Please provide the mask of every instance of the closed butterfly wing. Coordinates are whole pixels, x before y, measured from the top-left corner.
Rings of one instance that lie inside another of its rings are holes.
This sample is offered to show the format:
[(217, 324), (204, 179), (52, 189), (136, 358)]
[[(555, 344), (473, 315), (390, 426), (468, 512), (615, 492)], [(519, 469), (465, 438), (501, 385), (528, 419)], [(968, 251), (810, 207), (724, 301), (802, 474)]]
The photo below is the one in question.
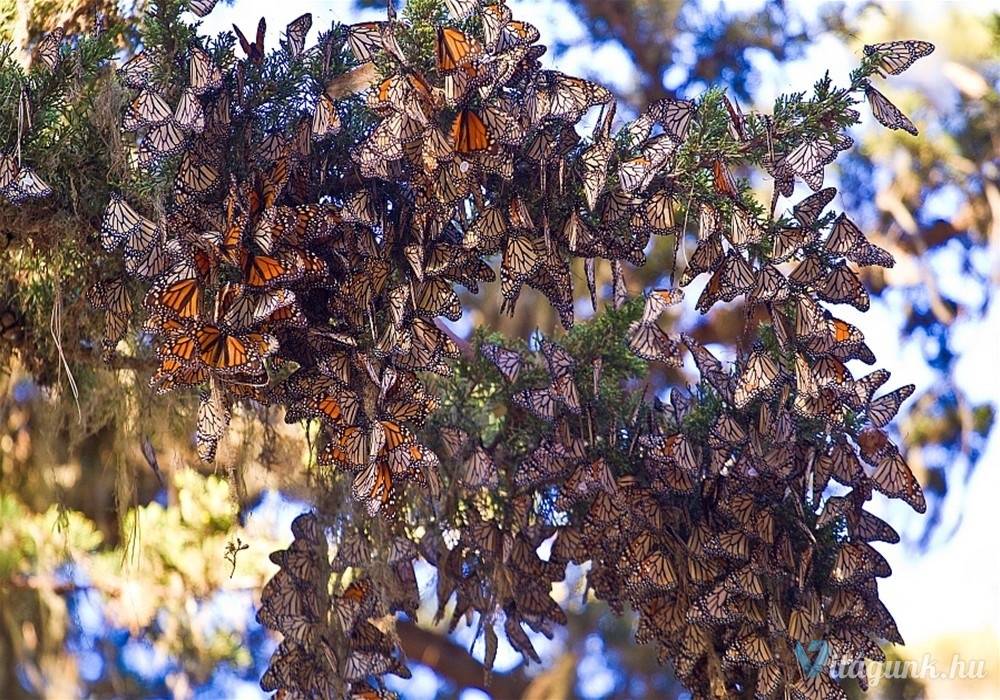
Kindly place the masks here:
[(865, 94), (876, 120), (890, 129), (907, 131), (914, 136), (918, 135), (918, 131), (910, 119), (880, 92), (869, 84), (865, 88)]
[(910, 384), (901, 387), (870, 402), (866, 411), (868, 418), (872, 425), (879, 428), (885, 427), (895, 416), (902, 404), (914, 391), (916, 385)]
[(694, 102), (689, 100), (680, 100), (665, 98), (653, 104), (649, 109), (654, 118), (664, 129), (667, 134), (678, 144), (685, 140), (691, 122), (696, 112), (696, 106)]
[(781, 371), (776, 361), (770, 355), (758, 349), (751, 354), (741, 375), (734, 391), (734, 401), (737, 408), (744, 408), (757, 397), (764, 396), (770, 396), (776, 389), (781, 376)]
[(196, 46), (191, 46), (189, 60), (189, 89), (198, 95), (206, 94), (218, 90), (223, 84), (221, 71), (212, 58), (206, 51)]
[(286, 51), (292, 59), (298, 58), (304, 51), (306, 37), (312, 25), (312, 17), (311, 13), (305, 13), (288, 24), (286, 28), (286, 39), (284, 43), (284, 47)]
[(491, 343), (485, 343), (480, 346), (480, 353), (493, 364), (506, 380), (511, 383), (515, 382), (519, 373), (523, 361), (521, 355), (516, 352)]
[(204, 17), (208, 15), (217, 4), (218, 0), (189, 0), (188, 6), (193, 13), (199, 17)]
[(196, 448), (200, 459), (204, 462), (209, 463), (214, 461), (218, 443), (225, 433), (228, 427), (231, 415), (222, 392), (217, 383), (212, 381), (209, 390), (202, 394), (197, 415)]

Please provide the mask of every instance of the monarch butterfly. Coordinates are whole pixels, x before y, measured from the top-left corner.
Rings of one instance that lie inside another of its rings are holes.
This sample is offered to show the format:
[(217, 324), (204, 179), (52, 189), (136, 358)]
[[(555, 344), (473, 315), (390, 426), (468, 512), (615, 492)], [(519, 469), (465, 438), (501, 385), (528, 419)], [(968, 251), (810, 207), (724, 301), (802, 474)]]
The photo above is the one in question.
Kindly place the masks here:
[(0, 153), (0, 192), (7, 196), (12, 191), (19, 172), (19, 167), (16, 159), (11, 155), (4, 153)]
[(858, 406), (865, 407), (869, 405), (876, 390), (884, 384), (891, 376), (889, 371), (882, 369), (878, 369), (855, 381), (853, 388), (853, 392)]
[(103, 345), (107, 353), (113, 352), (118, 343), (126, 333), (132, 312), (132, 303), (125, 282), (120, 278), (97, 282), (89, 291), (88, 299), (92, 306), (103, 311), (105, 320)]
[(457, 459), (463, 454), (470, 438), (469, 434), (465, 431), (455, 426), (443, 426), (438, 432), (447, 457), (451, 459)]
[(140, 145), (139, 162), (144, 167), (149, 167), (163, 159), (176, 155), (184, 149), (187, 141), (185, 134), (172, 118), (149, 129)]
[(386, 461), (382, 459), (377, 459), (358, 472), (353, 481), (352, 490), (355, 498), (364, 503), (370, 515), (374, 515), (383, 508), (390, 505), (393, 495), (393, 484), (391, 472)]
[(225, 433), (231, 418), (231, 413), (221, 390), (215, 381), (211, 381), (209, 390), (202, 393), (197, 416), (196, 446), (199, 457), (203, 462), (210, 463), (214, 460), (218, 444)]
[(724, 663), (755, 668), (759, 668), (773, 663), (774, 657), (770, 649), (770, 642), (767, 637), (759, 632), (755, 632), (741, 637), (726, 649), (723, 656)]
[(871, 350), (865, 343), (865, 339), (860, 330), (845, 321), (831, 316), (825, 320), (826, 333), (815, 336), (809, 339), (808, 344), (809, 350), (817, 354), (830, 354), (843, 362), (856, 359), (870, 365), (876, 362)]
[(358, 62), (366, 62), (372, 60), (375, 51), (381, 51), (383, 47), (382, 36), (382, 22), (363, 22), (347, 26), (347, 43)]
[(822, 136), (800, 144), (783, 157), (783, 163), (791, 172), (804, 178), (813, 173), (820, 173), (818, 177), (822, 178), (822, 169), (836, 158), (837, 149), (832, 142)]
[(919, 132), (910, 119), (880, 92), (867, 82), (864, 89), (866, 97), (871, 107), (876, 120), (886, 127), (895, 130), (904, 130), (916, 136)]
[(856, 274), (843, 263), (837, 263), (832, 269), (816, 286), (817, 295), (820, 299), (833, 303), (847, 303), (862, 311), (866, 311), (870, 305), (870, 299), (867, 291)]
[(281, 259), (267, 255), (248, 255), (244, 254), (242, 265), (243, 271), (243, 282), (250, 287), (266, 287), (279, 284), (283, 284), (299, 276), (299, 271), (291, 269), (286, 263), (288, 259)]
[(910, 384), (901, 387), (870, 402), (866, 411), (869, 422), (877, 428), (881, 428), (887, 425), (897, 413), (902, 404), (914, 391), (916, 385)]
[(239, 28), (233, 23), (233, 29), (236, 34), (242, 49), (251, 63), (256, 64), (262, 63), (264, 56), (264, 41), (266, 29), (266, 21), (263, 16), (258, 23), (254, 42), (249, 42)]
[(583, 153), (579, 161), (581, 169), (585, 199), (589, 209), (593, 211), (606, 182), (608, 164), (614, 149), (614, 142), (610, 139), (601, 139)]
[(503, 295), (506, 300), (513, 301), (519, 294), (520, 286), (536, 272), (543, 261), (542, 255), (537, 241), (527, 235), (515, 235), (509, 237), (504, 251), (501, 270), (502, 290)]
[(592, 82), (555, 71), (540, 71), (532, 88), (526, 97), (527, 110), (531, 123), (537, 123), (547, 118), (568, 122), (576, 122), (589, 107), (611, 102), (611, 93), (605, 88)]
[(833, 356), (823, 356), (818, 359), (813, 367), (813, 374), (817, 383), (821, 387), (831, 386), (842, 387), (846, 387), (850, 382), (852, 378), (851, 373), (841, 361)]
[(492, 141), (484, 123), (477, 113), (469, 109), (463, 109), (458, 112), (452, 124), (451, 133), (452, 143), (455, 153), (466, 154), (484, 150), (490, 148)]
[(460, 320), (462, 313), (461, 302), (449, 283), (441, 278), (433, 278), (427, 280), (419, 285), (414, 301), (417, 310), (425, 313), (432, 317), (441, 315), (453, 321)]
[(665, 135), (660, 135), (649, 139), (641, 145), (641, 159), (634, 159), (628, 162), (639, 161), (635, 167), (627, 169), (620, 165), (619, 171), (620, 185), (625, 192), (629, 193), (646, 188), (655, 176), (664, 166), (676, 151), (676, 145)]
[(341, 122), (339, 114), (333, 101), (325, 93), (319, 97), (312, 120), (311, 127), (311, 138), (317, 141), (321, 141), (329, 137), (338, 134), (341, 128)]
[(464, 19), (472, 14), (481, 5), (481, 0), (445, 0), (445, 5), (449, 13), (454, 19), (459, 20)]
[(17, 173), (16, 179), (0, 192), (9, 199), (12, 205), (18, 206), (31, 199), (39, 199), (52, 195), (52, 188), (32, 169), (22, 164)]
[(125, 130), (132, 131), (164, 123), (173, 116), (173, 112), (165, 100), (154, 92), (147, 90), (143, 90), (138, 95), (127, 107), (123, 116), (122, 125)]
[(182, 319), (197, 317), (200, 312), (200, 300), (202, 291), (193, 265), (185, 260), (175, 266), (167, 275), (156, 280), (144, 299), (144, 305), (152, 311), (165, 310), (175, 317)]
[(727, 254), (723, 263), (719, 270), (721, 274), (721, 298), (726, 301), (731, 301), (741, 294), (748, 292), (756, 282), (754, 272), (745, 258), (733, 248)]
[(231, 285), (239, 288), (233, 295), (222, 307), (220, 318), (228, 327), (236, 329), (250, 329), (266, 319), (274, 324), (274, 313), (292, 306), (289, 316), (298, 312), (296, 298), (292, 291), (281, 288), (263, 292), (258, 294), (249, 293), (240, 285)]
[(721, 363), (710, 351), (690, 336), (682, 333), (681, 339), (691, 352), (700, 375), (725, 397), (731, 396), (730, 375), (726, 372)]
[(493, 488), (497, 483), (497, 467), (491, 455), (480, 446), (477, 446), (463, 464), (463, 474), (462, 479), (465, 484), (474, 488), (482, 487)]
[(865, 473), (853, 449), (845, 441), (836, 441), (827, 456), (829, 474), (840, 483), (847, 486), (853, 486), (859, 483), (865, 477)]
[(821, 190), (805, 198), (793, 207), (792, 214), (804, 228), (811, 228), (816, 224), (825, 208), (832, 200), (835, 196), (837, 192), (836, 188), (830, 187)]
[(307, 12), (290, 22), (286, 27), (286, 40), (283, 45), (286, 51), (292, 59), (298, 58), (303, 53), (306, 37), (312, 25), (312, 14)]
[(851, 586), (865, 579), (873, 577), (885, 577), (891, 575), (891, 568), (882, 555), (868, 544), (861, 542), (849, 542), (842, 545), (837, 554), (830, 575), (831, 583), (837, 586)]
[(739, 189), (734, 177), (727, 164), (721, 159), (715, 159), (712, 166), (713, 180), (715, 191), (720, 194), (732, 198), (737, 198), (739, 195)]
[(63, 40), (65, 37), (65, 29), (60, 26), (47, 34), (40, 40), (35, 50), (35, 58), (43, 64), (48, 71), (55, 71), (61, 60), (61, 55), (60, 51)]
[[(159, 395), (180, 386), (192, 386), (202, 384), (209, 380), (209, 374), (206, 368), (200, 365), (191, 363), (180, 357), (158, 352), (160, 363), (150, 380), (149, 384)], [(193, 348), (193, 342), (189, 345)]]
[(744, 211), (739, 207), (733, 207), (732, 222), (731, 228), (727, 236), (732, 245), (737, 247), (744, 248), (749, 245), (760, 243), (763, 238), (764, 231), (755, 218), (749, 213)]
[(187, 151), (182, 158), (174, 182), (174, 195), (176, 199), (179, 195), (182, 200), (193, 196), (200, 197), (206, 195), (215, 189), (221, 180), (218, 169), (210, 163), (198, 160), (191, 151)]
[(189, 0), (189, 7), (192, 12), (199, 17), (204, 17), (208, 15), (217, 4), (218, 0)]
[(644, 323), (654, 323), (666, 309), (682, 302), (684, 297), (683, 289), (678, 288), (651, 289), (646, 295), (643, 312), (640, 320)]
[(751, 538), (738, 529), (730, 529), (716, 533), (707, 546), (709, 552), (730, 560), (740, 562), (747, 561), (750, 557)]
[(628, 346), (636, 356), (646, 360), (660, 362), (669, 366), (678, 367), (682, 365), (677, 345), (656, 323), (635, 322), (630, 326), (627, 338)]
[(661, 445), (661, 456), (689, 476), (694, 477), (698, 476), (701, 471), (701, 462), (695, 447), (683, 434), (677, 433), (666, 438)]
[(682, 284), (686, 284), (700, 273), (717, 269), (724, 255), (720, 234), (716, 233), (698, 242), (695, 250), (691, 257), (687, 268), (682, 278)]
[[(341, 429), (340, 434), (329, 440), (318, 458), (319, 464), (326, 466), (331, 466), (348, 471), (355, 471), (371, 461), (372, 454), (367, 433), (354, 424)], [(307, 413), (294, 413), (292, 417), (292, 422), (303, 419)]]
[(285, 614), (302, 614), (308, 609), (311, 613), (316, 605), (306, 602), (315, 600), (316, 596), (310, 595), (307, 588), (300, 588), (296, 578), (284, 569), (280, 569), (264, 586), (261, 593), (261, 606), (256, 615), (258, 622), (272, 628), (277, 622), (277, 616)]
[(672, 233), (677, 236), (678, 231), (675, 223), (673, 198), (667, 190), (659, 190), (648, 197), (645, 201), (641, 223), (637, 228), (643, 228), (660, 235), (666, 235)]
[(222, 75), (220, 70), (208, 53), (196, 45), (192, 45), (190, 49), (189, 62), (189, 89), (199, 96), (217, 90), (222, 87)]
[(417, 124), (401, 113), (394, 113), (387, 118), (381, 121), (366, 140), (352, 152), (352, 158), (361, 165), (363, 171), (372, 177), (385, 169), (386, 163), (402, 159), (404, 155), (404, 143), (416, 138), (420, 132)]
[(140, 225), (146, 221), (118, 193), (113, 193), (101, 219), (101, 242), (105, 250), (112, 251), (126, 241), (125, 240), (139, 229)]
[(902, 40), (864, 46), (864, 54), (869, 57), (875, 56), (879, 67), (891, 74), (896, 75), (904, 71), (917, 60), (932, 53), (935, 49), (934, 45), (928, 42), (915, 40)]
[(865, 542), (879, 541), (894, 544), (900, 541), (899, 534), (886, 522), (874, 515), (862, 509), (858, 509), (855, 517), (848, 513), (848, 530), (853, 537)]
[(205, 119), (204, 110), (194, 91), (190, 89), (186, 89), (182, 94), (173, 116), (174, 120), (180, 128), (197, 133), (201, 133), (204, 129), (205, 123)]
[(550, 388), (543, 389), (526, 389), (514, 395), (514, 401), (515, 403), (530, 412), (538, 418), (544, 421), (551, 421), (555, 416), (557, 407), (555, 402), (555, 398)]
[(826, 241), (824, 247), (827, 252), (836, 255), (841, 255), (862, 266), (875, 265), (888, 268), (893, 266), (895, 261), (891, 254), (878, 246), (869, 243), (859, 228), (842, 213), (835, 221), (829, 236)]
[(331, 427), (338, 427), (354, 423), (360, 405), (356, 396), (349, 391), (336, 387), (326, 387), (289, 405), (284, 420), (289, 423), (296, 423), (307, 418), (318, 418)]
[(555, 377), (550, 386), (550, 390), (553, 396), (563, 404), (571, 413), (580, 414), (581, 410), (581, 406), (578, 392), (575, 384), (572, 375), (567, 374)]
[(709, 434), (709, 442), (711, 446), (735, 446), (744, 443), (747, 439), (747, 433), (735, 418), (728, 414), (720, 415)]
[(456, 71), (474, 61), (481, 55), (482, 50), (474, 40), (459, 30), (449, 27), (438, 27), (436, 37), (436, 64), (438, 69), (444, 73)]
[[(713, 273), (696, 302), (695, 309), (704, 314), (708, 312), (714, 304), (722, 298), (722, 284), (723, 270), (720, 265)], [(682, 283), (689, 281), (686, 276)]]
[(789, 297), (790, 289), (787, 280), (779, 270), (771, 264), (761, 267), (747, 296), (749, 301), (754, 302), (770, 301), (777, 302), (783, 301)]
[(206, 365), (214, 370), (225, 372), (239, 371), (252, 373), (259, 368), (259, 360), (256, 349), (251, 345), (249, 337), (241, 337), (229, 334), (215, 324), (203, 324), (196, 332), (195, 336), (199, 346), (199, 358)]
[(815, 595), (810, 592), (800, 598), (789, 614), (786, 635), (791, 640), (804, 643), (814, 638), (814, 633), (817, 627), (822, 621), (822, 611)]
[(480, 347), (480, 353), (493, 364), (505, 379), (510, 383), (515, 383), (522, 364), (522, 358), (520, 354), (516, 352), (491, 343), (483, 343)]
[(771, 251), (769, 257), (772, 262), (777, 263), (786, 261), (795, 255), (798, 251), (814, 242), (818, 236), (818, 232), (808, 228), (784, 227), (776, 233), (771, 241)]
[(535, 43), (540, 37), (538, 30), (532, 25), (526, 22), (513, 20), (510, 9), (503, 3), (484, 7), (481, 15), (487, 48), (494, 54), (503, 54), (519, 47)]
[(733, 392), (734, 402), (737, 408), (742, 409), (759, 396), (770, 396), (777, 388), (780, 378), (781, 371), (776, 361), (769, 355), (760, 349), (751, 354)]
[(801, 175), (802, 180), (808, 185), (813, 192), (817, 192), (823, 187), (824, 181), (824, 169), (819, 169), (810, 173), (806, 173)]
[(117, 74), (120, 80), (128, 87), (134, 89), (147, 89), (151, 81), (153, 71), (156, 64), (150, 57), (148, 53), (144, 50), (136, 54), (117, 69)]
[(466, 67), (463, 71), (456, 72), (446, 76), (446, 93), (448, 89), (448, 77), (453, 76), (459, 79), (455, 87), (463, 91), (454, 93), (453, 99), (459, 100), (473, 88), (478, 88), (481, 97), (488, 98), (498, 94), (504, 88), (522, 77), (528, 68), (535, 65), (537, 58), (545, 53), (545, 47), (538, 46), (518, 45), (506, 52), (496, 55), (491, 54), (489, 58)]
[(665, 98), (652, 104), (648, 110), (656, 122), (660, 124), (672, 139), (679, 144), (685, 140), (691, 121), (696, 113), (696, 104), (690, 100), (680, 100)]
[[(732, 622), (738, 617), (731, 600), (731, 595), (724, 588), (720, 586), (693, 602), (686, 615), (687, 622), (696, 625), (709, 627)], [(709, 573), (713, 567), (707, 562), (700, 562), (694, 558), (689, 558), (689, 565), (706, 569), (704, 573), (699, 573), (697, 577), (691, 576), (695, 580), (704, 580), (703, 576)]]
[(543, 354), (550, 376), (554, 378), (574, 373), (576, 368), (576, 361), (572, 354), (558, 344), (544, 337), (540, 341), (540, 348)]

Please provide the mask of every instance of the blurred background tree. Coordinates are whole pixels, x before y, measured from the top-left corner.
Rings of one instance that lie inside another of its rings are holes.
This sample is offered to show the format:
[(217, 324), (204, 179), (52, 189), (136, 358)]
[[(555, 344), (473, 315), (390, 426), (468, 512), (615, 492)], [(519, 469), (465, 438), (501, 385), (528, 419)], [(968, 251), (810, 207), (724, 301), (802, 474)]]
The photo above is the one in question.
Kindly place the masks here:
[[(193, 472), (192, 408), (172, 399), (147, 400), (143, 365), (107, 367), (50, 330), (57, 293), (83, 290), (92, 280), (69, 258), (60, 258), (35, 274), (36, 292), (24, 291), (16, 274), (0, 280), (0, 331), (10, 347), (31, 338), (36, 355), (0, 351), (6, 365), (0, 383), (0, 697), (179, 697), (257, 696), (256, 683), (273, 643), (252, 619), (251, 594), (272, 571), (263, 554), (288, 539), (288, 521), (308, 492), (300, 467), (306, 458), (301, 431), (284, 425), (278, 415), (243, 421), (241, 433), (224, 446), (222, 464), (230, 465), (229, 483)], [(845, 3), (741, 2), (737, 8), (711, 1), (641, 0), (512, 3), (517, 13), (540, 27), (554, 65), (605, 82), (635, 111), (663, 96), (690, 96), (719, 84), (743, 107), (766, 106), (779, 91), (802, 87), (842, 57), (845, 69), (864, 43), (916, 36), (938, 44), (935, 54), (899, 84), (909, 89), (891, 95), (922, 129), (918, 139), (865, 129), (854, 134), (861, 145), (836, 167), (840, 197), (871, 238), (897, 256), (897, 266), (865, 279), (872, 292), (882, 295), (874, 316), (897, 329), (882, 334), (902, 363), (922, 374), (918, 392), (900, 423), (909, 462), (932, 497), (928, 517), (909, 531), (914, 550), (944, 545), (958, 523), (945, 504), (960, 500), (990, 438), (994, 409), (956, 376), (959, 359), (976, 341), (991, 343), (998, 336), (992, 293), (1000, 279), (1000, 17), (970, 3), (935, 7), (877, 2)], [(499, 665), (491, 681), (483, 679), (480, 648), (466, 652), (470, 638), (403, 626), (402, 645), (419, 671), (409, 690), (420, 697), (457, 697), (471, 687), (502, 697), (672, 697), (683, 691), (656, 663), (655, 654), (631, 643), (633, 621), (608, 614), (602, 606), (568, 604), (572, 623), (546, 648), (543, 672)], [(8, 0), (0, 1), (0, 38), (11, 42), (23, 61), (40, 35), (53, 28), (90, 29), (101, 15), (124, 55), (134, 50), (135, 22), (145, 3)], [(484, 294), (462, 298), (468, 309), (457, 335), (486, 324), (518, 338), (557, 325), (549, 305), (524, 301), (513, 318), (500, 316), (498, 290), (489, 286)], [(741, 329), (742, 309), (729, 308), (705, 317), (683, 316), (679, 322), (703, 342), (732, 342)], [(48, 222), (39, 210), (31, 227), (91, 236), (105, 198), (90, 201), (82, 194), (75, 219)], [(628, 272), (632, 293), (656, 283), (657, 271), (669, 266), (669, 242), (660, 239), (646, 267)], [(884, 683), (872, 692), (886, 698), (920, 697), (920, 683)], [(275, 10), (263, 3), (241, 2), (235, 9), (243, 25)], [(336, 19), (349, 22), (374, 8), (338, 6)], [(17, 222), (6, 221), (0, 246), (25, 237)], [(582, 582), (566, 581), (566, 599), (582, 599)], [(289, 4), (286, 20), (308, 8), (325, 22), (317, 7)], [(80, 404), (70, 398), (64, 368), (72, 371)], [(684, 379), (678, 374), (659, 377), (661, 390)], [(227, 560), (243, 541), (253, 546)], [(67, 365), (54, 360), (66, 347)], [(80, 125), (81, 143), (93, 134)], [(82, 305), (61, 313), (83, 315)]]

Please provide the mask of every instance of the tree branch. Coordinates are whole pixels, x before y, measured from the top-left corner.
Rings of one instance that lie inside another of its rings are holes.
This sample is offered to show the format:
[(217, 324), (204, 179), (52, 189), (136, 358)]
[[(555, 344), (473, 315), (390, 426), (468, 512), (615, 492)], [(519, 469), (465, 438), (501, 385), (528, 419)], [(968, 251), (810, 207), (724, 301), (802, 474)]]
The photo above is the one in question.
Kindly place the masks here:
[(402, 649), (409, 659), (424, 665), (461, 688), (474, 688), (490, 694), (494, 698), (509, 700), (522, 697), (529, 686), (529, 681), (520, 669), (505, 673), (491, 673), (463, 647), (440, 634), (419, 627), (410, 621), (398, 621), (396, 627)]

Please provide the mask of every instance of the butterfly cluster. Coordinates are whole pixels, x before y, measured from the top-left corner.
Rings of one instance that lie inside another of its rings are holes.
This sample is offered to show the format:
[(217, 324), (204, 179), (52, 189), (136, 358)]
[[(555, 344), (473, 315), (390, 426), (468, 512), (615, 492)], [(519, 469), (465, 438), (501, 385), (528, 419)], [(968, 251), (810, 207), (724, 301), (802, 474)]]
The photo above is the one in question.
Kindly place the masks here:
[[(518, 377), (532, 364), (519, 353), (491, 344), (482, 345), (483, 356), (513, 385), (506, 398), (509, 425), (531, 418), (551, 426), (523, 457), (499, 439), (487, 447), (459, 427), (441, 429), (444, 478), (467, 492), (499, 485), (509, 493), (501, 515), (467, 517), (447, 555), (463, 566), (436, 566), (449, 583), (443, 600), (458, 588), (456, 615), (472, 606), (485, 621), (503, 621), (506, 634), (528, 660), (537, 656), (518, 636), (519, 609), (534, 611), (534, 630), (548, 634), (563, 614), (548, 596), (549, 581), (565, 577), (567, 564), (589, 564), (587, 586), (621, 614), (626, 603), (640, 613), (637, 642), (658, 644), (662, 662), (670, 661), (689, 689), (711, 696), (721, 679), (728, 691), (751, 689), (762, 699), (783, 691), (802, 698), (846, 697), (831, 677), (803, 679), (793, 653), (796, 643), (825, 638), (840, 662), (882, 658), (880, 640), (902, 643), (893, 619), (878, 598), (876, 579), (891, 572), (870, 541), (897, 542), (899, 537), (889, 525), (864, 509), (874, 489), (924, 508), (919, 487), (882, 428), (910, 390), (909, 386), (873, 400), (871, 396), (889, 374), (880, 370), (851, 384), (864, 420), (850, 427), (836, 415), (819, 418), (795, 410), (794, 369), (775, 366), (776, 379), (783, 387), (737, 404), (736, 395), (759, 359), (729, 368), (693, 339), (684, 335), (670, 341), (679, 361), (686, 347), (700, 372), (694, 387), (673, 391), (669, 404), (640, 404), (629, 420), (602, 409), (600, 356), (563, 364), (571, 355), (550, 340), (541, 341), (540, 352), (550, 387), (518, 390)], [(664, 294), (651, 295), (629, 333), (653, 320), (665, 306)], [(558, 399), (552, 396), (552, 378), (567, 377)], [(538, 555), (540, 543), (552, 544), (547, 558)], [(842, 495), (822, 497), (831, 483)]]
[[(620, 613), (627, 603), (641, 614), (637, 640), (654, 643), (698, 696), (746, 693), (814, 698), (843, 696), (831, 677), (801, 678), (792, 652), (796, 642), (826, 638), (839, 659), (879, 658), (878, 640), (900, 640), (875, 584), (889, 569), (869, 542), (897, 540), (894, 530), (863, 508), (875, 491), (925, 510), (923, 492), (886, 429), (913, 386), (877, 395), (890, 376), (881, 369), (856, 378), (846, 363), (876, 361), (859, 330), (826, 308), (845, 303), (863, 312), (871, 303), (856, 268), (894, 264), (844, 213), (827, 213), (836, 190), (823, 187), (824, 169), (852, 142), (840, 125), (865, 93), (883, 125), (913, 127), (867, 80), (877, 70), (896, 75), (934, 48), (919, 41), (867, 46), (869, 69), (843, 91), (824, 93), (802, 109), (747, 115), (720, 93), (695, 101), (662, 99), (616, 130), (614, 101), (607, 88), (542, 66), (538, 31), (500, 2), (449, 0), (436, 20), (389, 15), (385, 21), (333, 26), (310, 45), (311, 15), (289, 23), (279, 49), (268, 53), (263, 19), (252, 41), (234, 26), (238, 45), (197, 37), (165, 54), (153, 44), (120, 66), (117, 76), (127, 93), (120, 124), (138, 177), (166, 184), (159, 199), (124, 189), (110, 197), (100, 225), (100, 244), (122, 272), (93, 286), (89, 300), (105, 317), (104, 353), (113, 354), (141, 315), (139, 345), (157, 358), (150, 384), (158, 391), (199, 391), (198, 454), (211, 462), (239, 401), (282, 406), (287, 421), (319, 423), (318, 472), (351, 491), (334, 523), (309, 514), (294, 521), (292, 547), (271, 557), (280, 568), (263, 592), (259, 621), (284, 637), (262, 684), (289, 697), (388, 697), (377, 680), (385, 673), (408, 674), (399, 650), (382, 623), (395, 612), (415, 616), (420, 597), (412, 564), (418, 555), (437, 568), (439, 618), (477, 620), (493, 655), (499, 626), (525, 659), (540, 660), (527, 630), (551, 636), (567, 616), (550, 592), (572, 564), (590, 563), (588, 587)], [(485, 395), (493, 410), (487, 440), (485, 421), (442, 422), (440, 382), (469, 358), (439, 322), (461, 318), (460, 286), (473, 295), (498, 278), (503, 310), (512, 314), (526, 285), (546, 296), (571, 340), (542, 337), (533, 356), (491, 341), (476, 348), (492, 374)], [(677, 284), (651, 290), (615, 339), (632, 364), (591, 345), (574, 344), (574, 264), (578, 259), (592, 303), (598, 307), (597, 265), (610, 266), (614, 314), (629, 309), (624, 267), (643, 265), (653, 236), (673, 236), (675, 267), (695, 237)], [(694, 305), (705, 314), (723, 303), (742, 301), (748, 341), (729, 366), (692, 338), (664, 331), (660, 318), (703, 273), (708, 278)], [(680, 369), (690, 354), (698, 380), (663, 403), (635, 391), (635, 367), (647, 362)], [(0, 193), (17, 202), (48, 190), (13, 155), (0, 156)], [(775, 181), (769, 216), (737, 176), (748, 164), (760, 165)], [(798, 179), (814, 191), (781, 216), (777, 199), (792, 196)], [(213, 0), (193, 0), (189, 8), (200, 17), (212, 11)], [(40, 60), (58, 65), (59, 43)], [(337, 553), (330, 559), (327, 526)]]
[[(343, 585), (338, 593), (331, 593), (328, 587), (334, 572), (328, 554), (326, 534), (315, 515), (307, 512), (292, 522), (293, 541), (289, 548), (272, 553), (271, 559), (280, 569), (263, 589), (257, 619), (263, 626), (284, 635), (260, 684), (267, 691), (280, 691), (283, 698), (350, 698), (354, 700), (391, 700), (396, 694), (368, 685), (366, 678), (392, 673), (408, 679), (410, 674), (393, 639), (373, 623), (391, 612), (369, 578), (360, 578)], [(333, 564), (346, 561), (339, 552)]]
[[(22, 162), (20, 144), (32, 124), (32, 107), (30, 99), (23, 86), (16, 105), (16, 115), (18, 130), (16, 147), (0, 152), (0, 198), (13, 206), (20, 206), (30, 201), (45, 198), (52, 194), (52, 188), (30, 167)], [(36, 45), (33, 54), (33, 70), (53, 73), (62, 62), (65, 33), (64, 29), (57, 29), (45, 35)]]

